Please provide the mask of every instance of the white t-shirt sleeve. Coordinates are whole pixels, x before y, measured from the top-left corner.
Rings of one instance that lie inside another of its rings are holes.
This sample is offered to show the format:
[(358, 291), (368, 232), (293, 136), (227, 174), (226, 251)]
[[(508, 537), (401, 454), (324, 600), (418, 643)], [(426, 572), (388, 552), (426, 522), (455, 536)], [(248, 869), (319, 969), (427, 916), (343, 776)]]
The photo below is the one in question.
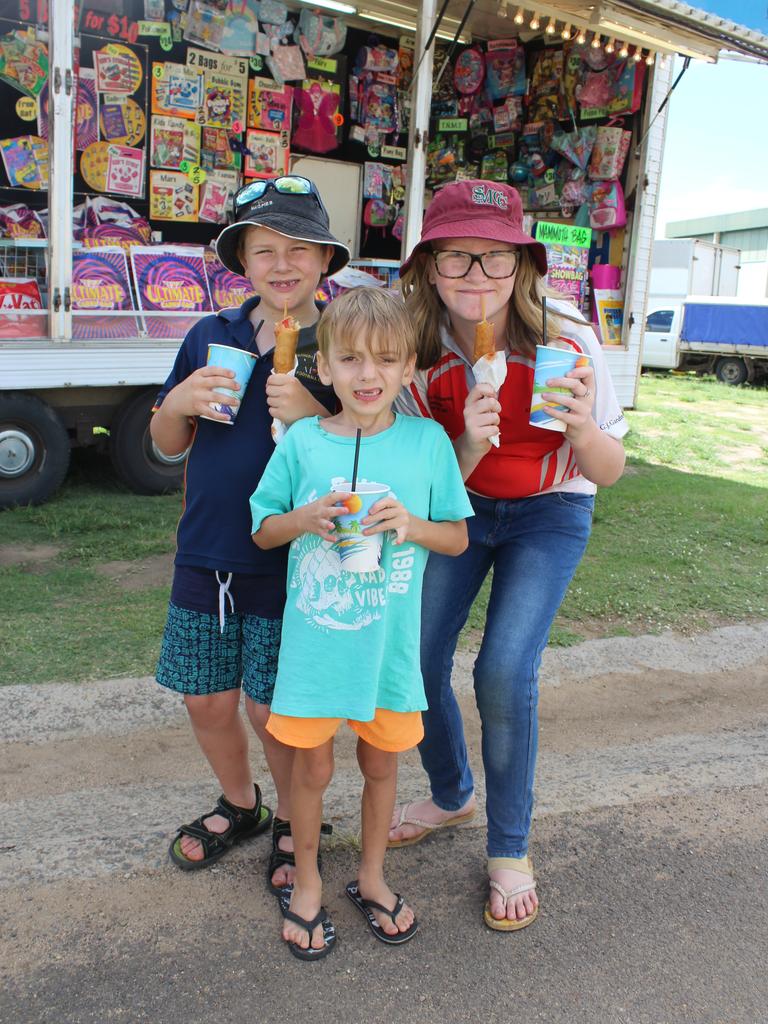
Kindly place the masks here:
[(402, 388), (394, 403), (395, 411), (404, 415), (419, 416), (425, 418), (432, 418), (427, 397), (427, 372), (423, 370), (416, 370), (410, 388)]

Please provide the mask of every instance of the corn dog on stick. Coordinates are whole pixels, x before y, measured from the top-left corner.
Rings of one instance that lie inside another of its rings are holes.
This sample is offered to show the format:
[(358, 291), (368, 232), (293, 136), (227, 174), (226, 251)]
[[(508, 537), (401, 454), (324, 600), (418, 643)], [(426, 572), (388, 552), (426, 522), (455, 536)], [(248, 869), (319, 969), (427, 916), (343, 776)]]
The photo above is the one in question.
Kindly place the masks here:
[(276, 373), (289, 373), (294, 367), (300, 324), (293, 316), (287, 316), (287, 301), (284, 307), (284, 318), (275, 324), (275, 346), (273, 356), (273, 368)]
[(473, 364), (483, 357), (492, 357), (495, 353), (495, 346), (494, 327), (493, 323), (487, 321), (485, 317), (485, 303), (484, 296), (481, 296), (481, 302), (482, 320), (476, 324), (475, 331), (473, 359)]

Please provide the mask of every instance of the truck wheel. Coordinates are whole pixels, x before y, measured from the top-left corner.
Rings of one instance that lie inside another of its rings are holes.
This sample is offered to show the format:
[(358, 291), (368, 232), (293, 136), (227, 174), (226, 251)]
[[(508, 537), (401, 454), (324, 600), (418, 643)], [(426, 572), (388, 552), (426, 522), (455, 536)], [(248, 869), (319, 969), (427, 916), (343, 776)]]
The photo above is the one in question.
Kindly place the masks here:
[(716, 376), (720, 381), (730, 385), (742, 385), (748, 378), (748, 369), (742, 358), (735, 357), (721, 358), (718, 362), (715, 371)]
[(134, 493), (146, 495), (164, 494), (177, 490), (182, 486), (186, 453), (172, 458), (162, 455), (153, 443), (149, 428), (152, 409), (157, 392), (153, 389), (139, 394), (128, 400), (118, 411), (110, 426), (110, 458), (117, 475)]
[(70, 458), (70, 443), (68, 434), (56, 412), (42, 401), (31, 395), (7, 392), (0, 395), (0, 509), (43, 503), (59, 488), (66, 475)]

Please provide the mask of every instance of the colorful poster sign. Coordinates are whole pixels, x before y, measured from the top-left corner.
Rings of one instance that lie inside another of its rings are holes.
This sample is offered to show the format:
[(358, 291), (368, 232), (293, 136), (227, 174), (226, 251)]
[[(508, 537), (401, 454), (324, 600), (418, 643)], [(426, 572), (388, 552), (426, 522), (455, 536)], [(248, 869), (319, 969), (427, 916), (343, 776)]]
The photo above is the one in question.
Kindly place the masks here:
[(150, 212), (150, 219), (167, 220), (193, 221), (197, 220), (198, 200), (198, 186), (193, 184), (185, 174), (180, 171), (151, 171), (149, 192)]
[(150, 163), (153, 167), (177, 169), (183, 161), (198, 163), (200, 156), (200, 127), (187, 119), (162, 116), (154, 116), (151, 123)]
[(548, 270), (546, 284), (581, 309), (584, 303), (588, 269), (589, 248), (592, 232), (590, 228), (540, 221), (535, 225), (536, 240), (545, 243), (547, 252)]
[(247, 278), (233, 273), (223, 266), (212, 249), (205, 249), (205, 264), (213, 307), (215, 311), (229, 307), (240, 307), (244, 301), (257, 293)]
[(192, 119), (196, 119), (203, 100), (204, 77), (202, 72), (182, 65), (168, 62), (155, 62), (152, 66), (151, 103), (152, 113)]
[(139, 308), (146, 313), (188, 312), (197, 315), (186, 317), (144, 316), (147, 332), (153, 338), (181, 338), (200, 319), (200, 314), (212, 311), (205, 266), (203, 247), (136, 247), (131, 248), (130, 254)]
[(78, 312), (133, 310), (134, 305), (130, 287), (125, 249), (117, 247), (102, 247), (95, 250), (73, 252), (72, 281), (71, 290), (73, 315), (73, 338), (81, 340), (129, 338), (138, 336), (138, 325), (135, 317), (77, 316)]

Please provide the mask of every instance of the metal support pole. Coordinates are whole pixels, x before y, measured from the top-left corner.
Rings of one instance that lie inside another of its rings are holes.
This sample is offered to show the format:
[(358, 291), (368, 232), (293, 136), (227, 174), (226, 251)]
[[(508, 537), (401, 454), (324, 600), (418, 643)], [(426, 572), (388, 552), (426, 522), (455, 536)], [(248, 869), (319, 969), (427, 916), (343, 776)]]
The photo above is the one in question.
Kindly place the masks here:
[[(427, 148), (429, 140), (429, 122), (432, 88), (434, 45), (433, 40), (416, 72), (415, 86), (412, 91), (412, 101), (408, 143), (408, 166), (405, 211), (405, 222), (400, 255), (404, 260), (419, 240), (423, 214)], [(437, 0), (426, 0), (420, 5), (415, 50), (415, 54), (421, 54), (435, 20)]]
[(49, 121), (49, 296), (49, 325), (51, 338), (58, 341), (72, 339), (71, 286), (73, 211), (73, 133), (76, 85), (73, 66), (75, 11), (75, 0), (57, 0), (49, 5), (50, 16)]

